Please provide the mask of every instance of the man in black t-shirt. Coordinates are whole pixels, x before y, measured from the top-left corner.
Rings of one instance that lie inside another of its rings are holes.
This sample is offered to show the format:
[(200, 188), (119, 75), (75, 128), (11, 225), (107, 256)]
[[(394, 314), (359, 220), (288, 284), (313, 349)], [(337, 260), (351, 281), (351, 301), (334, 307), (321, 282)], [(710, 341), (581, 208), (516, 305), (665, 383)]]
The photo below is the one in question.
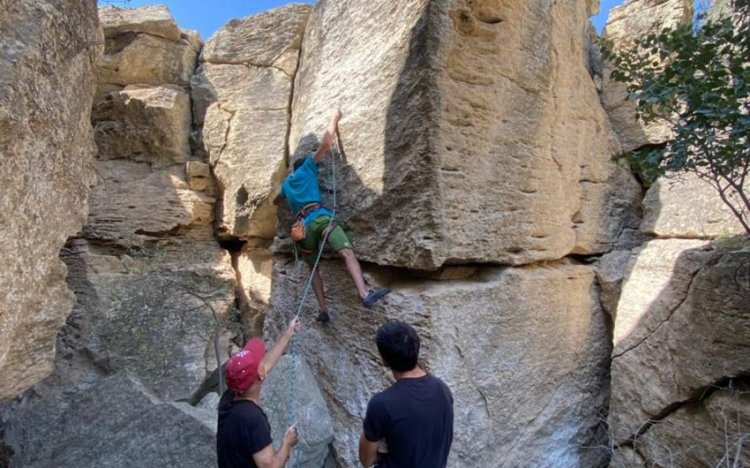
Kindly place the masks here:
[(249, 340), (240, 352), (230, 357), (226, 364), (226, 381), (228, 389), (222, 397), (219, 408), (217, 439), (218, 468), (279, 468), (284, 466), (292, 449), (298, 442), (297, 434), (294, 427), (287, 428), (280, 450), (274, 454), (269, 423), (265, 414), (258, 404), (262, 382), (268, 373), (275, 365), (292, 339), (294, 333), (299, 330), (300, 320), (295, 317), (275, 345), (266, 354), (263, 341), (257, 338)]
[(446, 466), (453, 435), (453, 397), (447, 385), (439, 379), (428, 374), (417, 365), (420, 343), (419, 337), (410, 325), (400, 322), (389, 322), (378, 328), (376, 342), (383, 362), (390, 368), (396, 381), (391, 387), (375, 395), (368, 404), (359, 447), (359, 459), (364, 467), (370, 467), (377, 461), (378, 468), (438, 468)]

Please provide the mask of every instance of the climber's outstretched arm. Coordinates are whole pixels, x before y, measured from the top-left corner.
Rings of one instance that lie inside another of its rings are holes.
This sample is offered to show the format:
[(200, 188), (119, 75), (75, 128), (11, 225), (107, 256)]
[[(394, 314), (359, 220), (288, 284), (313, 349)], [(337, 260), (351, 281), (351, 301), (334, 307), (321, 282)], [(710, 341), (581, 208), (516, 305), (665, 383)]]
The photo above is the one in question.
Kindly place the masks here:
[(338, 132), (338, 122), (341, 117), (341, 110), (336, 110), (331, 118), (326, 132), (317, 151), (314, 153), (313, 157), (316, 163), (321, 162), (329, 151)]

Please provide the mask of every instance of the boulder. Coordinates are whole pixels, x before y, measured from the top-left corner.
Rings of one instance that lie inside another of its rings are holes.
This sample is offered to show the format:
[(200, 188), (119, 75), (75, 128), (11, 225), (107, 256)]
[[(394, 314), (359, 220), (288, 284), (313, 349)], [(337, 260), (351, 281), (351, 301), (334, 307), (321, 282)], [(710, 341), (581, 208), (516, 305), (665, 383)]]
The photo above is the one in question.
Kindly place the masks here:
[[(634, 39), (659, 31), (664, 28), (672, 27), (692, 22), (694, 0), (630, 0), (611, 8), (603, 34), (604, 38), (610, 41), (615, 48), (628, 48)], [(624, 150), (629, 151), (648, 144), (658, 144), (667, 141), (671, 136), (670, 126), (665, 122), (655, 122), (647, 125), (636, 119), (635, 104), (627, 99), (627, 85), (613, 80), (609, 77), (613, 69), (611, 64), (605, 62), (603, 74), (603, 87), (601, 97), (602, 103), (607, 112)]]
[[(388, 320), (403, 320), (415, 327), (422, 340), (421, 363), (448, 384), (454, 396), (455, 434), (448, 466), (542, 466), (599, 466), (607, 457), (606, 451), (584, 448), (607, 434), (601, 428), (608, 395), (606, 372), (610, 347), (604, 312), (600, 308), (591, 267), (563, 263), (517, 268), (484, 268), (468, 279), (445, 281), (396, 281), (388, 271), (372, 270), (365, 275), (372, 286), (389, 284), (395, 290), (372, 310), (364, 309), (341, 262), (324, 260), (322, 267), (332, 320), (327, 326), (312, 324), (317, 308), (311, 293), (302, 312), (304, 325), (297, 337), (297, 352), (308, 362), (330, 410), (334, 426), (334, 454), (340, 466), (356, 466), (356, 450), (368, 399), (391, 384), (392, 378), (380, 362), (374, 340), (377, 327)], [(273, 291), (264, 334), (274, 338), (297, 309), (307, 277), (290, 262), (279, 260), (274, 265)]]
[(66, 270), (58, 255), (67, 238), (79, 231), (86, 218), (90, 184), (94, 183), (93, 158), (95, 149), (89, 117), (96, 85), (95, 66), (101, 55), (101, 36), (94, 2), (51, 0), (28, 1), (3, 2), (0, 18), (0, 158), (2, 162), (0, 208), (0, 262), (4, 266), (0, 272), (0, 400), (10, 398), (47, 376), (52, 370), (56, 335), (73, 307), (74, 297), (65, 284)]
[[(228, 254), (212, 240), (199, 241), (173, 236), (158, 242), (151, 241), (146, 247), (127, 249), (93, 240), (76, 240), (71, 242), (63, 256), (70, 269), (69, 283), (79, 299), (62, 337), (65, 342), (58, 360), (67, 361), (80, 354), (88, 357), (79, 365), (72, 363), (72, 369), (59, 365), (58, 380), (75, 381), (82, 368), (103, 364), (110, 373), (126, 370), (136, 377), (152, 392), (165, 400), (191, 400), (217, 367), (216, 343), (226, 326), (234, 299), (235, 279)], [(219, 342), (219, 361), (224, 360), (223, 345)]]
[[(215, 431), (179, 407), (162, 402), (147, 390), (134, 378), (121, 374), (104, 380), (86, 389), (74, 388), (62, 393), (52, 400), (30, 398), (21, 405), (10, 420), (5, 421), (7, 430), (5, 443), (15, 452), (10, 461), (9, 468), (49, 468), (63, 466), (115, 468), (153, 466), (215, 466)], [(40, 424), (41, 421), (55, 421), (55, 424)]]
[(189, 136), (191, 129), (191, 112), (190, 97), (182, 88), (175, 85), (168, 85), (149, 87), (130, 85), (119, 91), (113, 91), (99, 97), (92, 111), (92, 119), (98, 151), (98, 159), (102, 160), (127, 158), (137, 161), (149, 162), (156, 166), (163, 166), (187, 161), (190, 155)]
[(113, 91), (131, 84), (142, 85), (151, 85), (174, 84), (182, 86), (188, 86), (196, 64), (197, 56), (202, 46), (202, 42), (197, 31), (181, 30), (164, 6), (147, 6), (135, 9), (122, 9), (114, 7), (102, 8), (100, 14), (104, 28), (105, 40), (105, 57), (98, 72), (99, 92)]
[(136, 34), (143, 33), (173, 41), (179, 41), (182, 33), (165, 5), (150, 5), (139, 8), (121, 8), (114, 6), (107, 6), (99, 9), (100, 22), (106, 38), (112, 38), (122, 34)]
[[(718, 192), (708, 183), (699, 179), (696, 175), (688, 173), (661, 177), (649, 188), (643, 201), (644, 215), (640, 230), (646, 233), (661, 237), (694, 238), (709, 238), (744, 233), (744, 229), (730, 209), (721, 199)], [(735, 196), (729, 199), (737, 206), (741, 206), (742, 202)], [(750, 193), (750, 182), (746, 182), (745, 193)]]
[(272, 202), (275, 192), (286, 171), (287, 138), (293, 75), (295, 71), (304, 29), (310, 10), (308, 5), (293, 4), (240, 20), (233, 20), (215, 34), (207, 43), (201, 55), (201, 66), (192, 81), (195, 123), (202, 126), (202, 141), (223, 195), (219, 211), (217, 231), (221, 237), (249, 239), (254, 238), (272, 239), (276, 231), (276, 210)]
[(746, 383), (741, 383), (737, 388), (721, 389), (711, 389), (709, 395), (697, 402), (681, 405), (668, 416), (655, 423), (638, 439), (637, 450), (645, 460), (642, 466), (743, 466), (750, 458), (750, 449), (747, 445), (748, 431), (750, 424), (750, 392)]
[(186, 181), (183, 166), (174, 166), (154, 170), (147, 164), (125, 160), (97, 161), (100, 182), (92, 191), (89, 220), (83, 230), (84, 237), (115, 243), (127, 247), (140, 245), (151, 238), (184, 234), (199, 240), (212, 239), (212, 224), (215, 199), (204, 194), (190, 189)]
[(372, 9), (363, 1), (317, 3), (306, 31), (300, 66), (295, 79), (289, 147), (296, 157), (315, 147), (334, 109), (341, 108), (344, 116), (340, 124), (343, 157), (336, 157), (339, 219), (350, 228), (362, 259), (380, 264), (432, 270), (446, 264), (479, 262), (521, 264), (560, 258), (571, 253), (592, 254), (610, 250), (639, 191), (629, 172), (613, 163), (610, 156), (620, 150), (587, 69), (588, 56), (584, 53), (591, 2), (510, 1), (506, 2), (423, 1), (393, 2), (388, 8)]
[(329, 453), (329, 445), (333, 439), (334, 433), (333, 421), (310, 367), (302, 356), (287, 354), (280, 359), (263, 384), (261, 392), (261, 405), (268, 416), (271, 425), (274, 448), (278, 451), (286, 429), (294, 424), (297, 429), (300, 440), (291, 458), (293, 467), (316, 468), (322, 467)]
[(696, 400), (727, 377), (746, 375), (750, 370), (750, 320), (747, 307), (750, 302), (750, 250), (727, 251), (712, 248), (705, 242), (689, 240), (654, 240), (635, 253), (622, 288), (614, 331), (614, 346), (611, 370), (611, 399), (609, 421), (615, 442), (619, 443), (632, 437), (650, 420), (658, 420), (682, 402)]

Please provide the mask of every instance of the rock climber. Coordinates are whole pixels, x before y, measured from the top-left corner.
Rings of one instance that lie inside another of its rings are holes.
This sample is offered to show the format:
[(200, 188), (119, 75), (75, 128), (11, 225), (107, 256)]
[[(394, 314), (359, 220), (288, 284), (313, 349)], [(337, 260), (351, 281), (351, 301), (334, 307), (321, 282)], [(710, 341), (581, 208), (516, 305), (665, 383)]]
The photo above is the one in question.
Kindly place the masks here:
[(440, 379), (426, 373), (418, 364), (420, 340), (414, 329), (406, 323), (394, 321), (383, 324), (377, 331), (376, 344), (383, 363), (391, 370), (396, 381), (388, 388), (372, 397), (368, 404), (359, 446), (359, 460), (365, 468), (377, 463), (377, 468), (410, 467), (426, 467), (437, 468), (446, 466), (453, 437), (453, 397), (447, 385)]
[(219, 406), (217, 437), (218, 468), (279, 468), (284, 466), (290, 455), (292, 448), (299, 442), (295, 427), (289, 427), (285, 432), (281, 446), (278, 451), (274, 452), (272, 442), (271, 431), (267, 416), (258, 404), (262, 382), (277, 362), (290, 342), (295, 332), (299, 331), (301, 323), (298, 317), (294, 317), (289, 323), (287, 328), (273, 347), (267, 353), (262, 339), (255, 338), (248, 341), (241, 351), (231, 356), (225, 366), (225, 378), (228, 389), (222, 397)]
[[(327, 235), (327, 243), (343, 259), (364, 306), (370, 308), (381, 298), (391, 291), (386, 287), (367, 291), (361, 268), (350, 241), (342, 228), (332, 221), (334, 213), (328, 208), (322, 205), (321, 191), (317, 176), (320, 162), (325, 158), (338, 134), (338, 122), (341, 117), (341, 113), (338, 109), (331, 118), (326, 132), (317, 151), (296, 160), (293, 165), (293, 172), (285, 178), (279, 193), (273, 200), (277, 206), (285, 198), (297, 219), (296, 225), (304, 225), (304, 237), (297, 242), (297, 247), (310, 267), (314, 266), (320, 242)], [(313, 271), (312, 285), (320, 310), (316, 320), (326, 324), (330, 319), (325, 303), (324, 283), (317, 267)]]

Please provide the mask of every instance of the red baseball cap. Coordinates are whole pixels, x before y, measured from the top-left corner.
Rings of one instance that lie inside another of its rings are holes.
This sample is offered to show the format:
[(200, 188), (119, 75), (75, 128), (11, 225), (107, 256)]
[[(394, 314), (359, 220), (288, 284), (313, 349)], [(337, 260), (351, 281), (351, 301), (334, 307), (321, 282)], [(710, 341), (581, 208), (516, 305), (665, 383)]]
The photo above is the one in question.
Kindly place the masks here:
[(225, 377), (228, 388), (236, 393), (242, 393), (246, 392), (258, 377), (258, 369), (261, 361), (265, 354), (265, 347), (263, 341), (259, 338), (253, 338), (247, 342), (241, 351), (231, 356), (226, 365)]

